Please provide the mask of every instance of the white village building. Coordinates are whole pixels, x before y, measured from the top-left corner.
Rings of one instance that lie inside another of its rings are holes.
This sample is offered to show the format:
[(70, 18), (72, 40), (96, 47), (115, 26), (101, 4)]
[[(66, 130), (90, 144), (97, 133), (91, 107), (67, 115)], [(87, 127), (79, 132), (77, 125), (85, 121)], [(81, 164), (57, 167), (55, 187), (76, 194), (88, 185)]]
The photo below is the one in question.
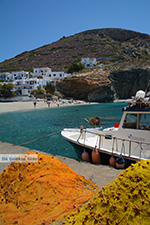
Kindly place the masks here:
[(29, 72), (23, 71), (18, 71), (16, 72), (12, 72), (12, 80), (17, 80), (20, 79), (18, 80), (23, 79), (28, 79), (29, 77)]
[(93, 67), (97, 65), (97, 61), (96, 58), (91, 58), (87, 57), (89, 58), (83, 58), (81, 59), (81, 63), (85, 65), (85, 68), (88, 68)]
[(21, 79), (25, 79), (29, 78), (29, 72), (23, 71), (17, 71), (15, 72), (11, 72), (13, 73), (6, 72), (0, 73), (0, 78), (1, 80), (5, 80), (6, 82), (18, 80), (19, 79), (20, 80)]
[(66, 73), (62, 71), (58, 72), (60, 71), (55, 72), (57, 71), (52, 71), (51, 68), (47, 67), (42, 67), (44, 68), (34, 68), (33, 71), (32, 76), (35, 77), (35, 76), (39, 78), (39, 77), (42, 78), (46, 78), (44, 79), (49, 78), (51, 80), (55, 80), (62, 79), (66, 77), (70, 77), (71, 75)]
[(41, 68), (35, 68), (33, 69), (33, 73), (31, 73), (32, 76), (37, 77), (41, 77), (46, 76), (48, 72), (51, 72), (51, 68), (47, 67), (43, 67)]
[(1, 72), (0, 75), (0, 80), (5, 80), (6, 82), (7, 78), (9, 80), (8, 78), (10, 77), (11, 80), (11, 73), (7, 72)]
[(29, 77), (29, 72), (23, 71), (19, 71), (10, 73), (6, 72), (0, 73), (0, 80), (5, 80), (5, 82), (1, 83), (1, 85), (5, 83), (7, 84), (10, 83), (14, 85), (13, 92), (14, 90), (16, 94), (21, 95), (28, 95), (30, 94), (32, 90), (36, 90), (39, 88), (45, 89), (44, 88), (48, 82), (50, 82), (55, 85), (56, 85), (56, 80), (65, 78), (66, 77), (70, 77), (71, 75), (64, 72), (52, 72), (50, 67), (44, 67), (42, 68), (34, 68), (32, 73), (30, 74), (34, 77), (30, 78)]
[(47, 79), (48, 80), (43, 79), (39, 79), (36, 77), (34, 78), (25, 79), (21, 80), (15, 80), (17, 81), (13, 82), (14, 86), (14, 91), (15, 89), (16, 94), (21, 95), (30, 95), (31, 91), (36, 90), (38, 90), (38, 88), (44, 89), (44, 88), (48, 82), (52, 82), (51, 81)]
[(32, 78), (28, 79), (16, 80), (16, 81), (14, 85), (15, 90), (16, 94), (22, 95), (26, 95), (30, 94), (32, 90), (37, 90), (38, 88), (38, 79), (36, 78)]

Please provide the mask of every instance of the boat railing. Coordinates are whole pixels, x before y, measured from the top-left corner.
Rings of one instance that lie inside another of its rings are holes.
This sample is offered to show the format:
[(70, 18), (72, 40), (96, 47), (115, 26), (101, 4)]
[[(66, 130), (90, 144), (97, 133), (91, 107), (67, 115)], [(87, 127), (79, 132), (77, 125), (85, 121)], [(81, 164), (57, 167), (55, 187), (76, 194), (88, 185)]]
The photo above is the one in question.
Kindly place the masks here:
[[(112, 146), (111, 153), (113, 154), (117, 153), (124, 156), (129, 157), (133, 156), (134, 157), (138, 159), (136, 160), (147, 159), (147, 157), (142, 157), (143, 149), (143, 145), (149, 146), (149, 151), (150, 149), (150, 142), (146, 142), (141, 140), (135, 140), (127, 139), (119, 137), (114, 137), (111, 135), (106, 135), (99, 132), (91, 131), (84, 129), (83, 129), (79, 136), (77, 140), (79, 143), (80, 138), (83, 139), (84, 145), (85, 143), (86, 137), (88, 133), (91, 134), (95, 135), (97, 136), (95, 146), (95, 148), (101, 149), (104, 141), (106, 139), (112, 140)], [(140, 147), (139, 156), (134, 156), (132, 153), (132, 148), (133, 144), (137, 144), (138, 145), (134, 148)], [(128, 150), (127, 152), (125, 148), (128, 148)], [(120, 146), (119, 147), (119, 143), (118, 145), (119, 141), (120, 142)], [(121, 147), (120, 151), (119, 149)]]

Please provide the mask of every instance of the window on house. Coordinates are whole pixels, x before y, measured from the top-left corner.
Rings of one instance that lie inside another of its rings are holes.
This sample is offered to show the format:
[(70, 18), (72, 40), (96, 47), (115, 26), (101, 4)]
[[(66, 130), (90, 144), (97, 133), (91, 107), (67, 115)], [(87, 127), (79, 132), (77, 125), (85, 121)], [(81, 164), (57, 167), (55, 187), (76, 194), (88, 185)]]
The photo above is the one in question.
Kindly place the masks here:
[(51, 75), (48, 76), (51, 77)]
[(53, 74), (53, 76), (56, 76), (56, 74)]

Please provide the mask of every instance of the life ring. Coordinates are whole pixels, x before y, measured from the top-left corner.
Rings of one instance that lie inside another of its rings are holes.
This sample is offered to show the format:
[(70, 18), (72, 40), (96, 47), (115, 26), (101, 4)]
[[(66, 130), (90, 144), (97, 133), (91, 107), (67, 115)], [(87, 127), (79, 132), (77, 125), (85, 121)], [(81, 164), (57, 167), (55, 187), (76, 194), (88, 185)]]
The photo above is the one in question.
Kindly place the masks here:
[(89, 122), (89, 124), (93, 127), (95, 127), (95, 125), (100, 126), (101, 122), (101, 121), (100, 117), (94, 117), (96, 118), (92, 117), (91, 117), (88, 122)]
[(101, 121), (100, 117), (95, 117), (96, 121), (96, 125), (99, 126), (100, 126), (101, 122)]
[(93, 127), (95, 127), (96, 123), (96, 119), (93, 117), (92, 116), (89, 120), (89, 124)]

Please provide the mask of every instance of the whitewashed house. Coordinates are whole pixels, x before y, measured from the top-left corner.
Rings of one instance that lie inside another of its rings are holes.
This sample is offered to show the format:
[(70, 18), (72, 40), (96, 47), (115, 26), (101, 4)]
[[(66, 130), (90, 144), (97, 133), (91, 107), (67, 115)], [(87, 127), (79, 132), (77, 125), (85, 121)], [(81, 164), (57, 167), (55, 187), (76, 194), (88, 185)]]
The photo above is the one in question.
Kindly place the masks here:
[(4, 80), (5, 81), (11, 79), (11, 73), (7, 72), (1, 72), (0, 75), (0, 80)]
[[(26, 95), (26, 96), (30, 95), (31, 91), (36, 90), (39, 88), (44, 89), (44, 88), (48, 82), (52, 82), (48, 79), (39, 79), (37, 77), (33, 78), (20, 80), (16, 80), (14, 83), (14, 89), (16, 93), (17, 94), (22, 95)], [(53, 84), (55, 84), (54, 81)]]
[(41, 68), (34, 68), (33, 71), (32, 76), (37, 77), (42, 77), (48, 75), (46, 74), (51, 72), (51, 68), (47, 67), (43, 67)]
[(11, 72), (13, 73), (6, 72), (0, 73), (0, 78), (1, 80), (5, 80), (7, 82), (16, 80), (20, 79), (18, 80), (23, 79), (28, 79), (29, 77), (29, 72), (23, 71), (17, 71), (15, 72)]
[(81, 63), (85, 65), (85, 68), (88, 68), (93, 67), (97, 65), (97, 61), (96, 58), (91, 58), (87, 57), (89, 58), (83, 58), (81, 59)]
[(23, 95), (28, 95), (30, 94), (32, 90), (37, 90), (38, 88), (38, 79), (36, 78), (32, 78), (28, 79), (16, 80), (14, 86), (16, 94)]
[(62, 79), (66, 77), (70, 76), (70, 74), (66, 74), (66, 73), (62, 71), (58, 71), (56, 72), (51, 70), (51, 68), (47, 67), (44, 67), (40, 68), (34, 68), (33, 71), (32, 76), (37, 77), (37, 78), (41, 77), (45, 79), (49, 78), (49, 79), (53, 81), (55, 80)]
[(71, 75), (61, 71), (62, 72), (52, 72), (51, 68), (47, 67), (43, 67), (41, 68), (35, 68), (33, 69), (32, 78), (29, 78), (29, 72), (23, 71), (18, 71), (10, 73), (6, 72), (0, 73), (0, 79), (5, 81), (1, 84), (1, 85), (5, 83), (10, 83), (14, 85), (13, 92), (14, 90), (17, 95), (22, 95), (29, 96), (32, 90), (36, 90), (39, 88), (44, 89), (44, 88), (48, 82), (50, 82), (55, 85), (56, 85), (56, 81), (59, 79), (62, 79), (66, 77), (70, 77)]
[(60, 71), (62, 72), (56, 72), (52, 71), (54, 72), (50, 71), (52, 72), (48, 72), (46, 76), (47, 78), (48, 76), (51, 80), (55, 80), (62, 79), (68, 76), (70, 74), (65, 74), (67, 73)]
[(12, 80), (14, 81), (15, 80), (28, 79), (29, 77), (29, 72), (23, 71), (15, 71), (17, 72), (12, 72)]

